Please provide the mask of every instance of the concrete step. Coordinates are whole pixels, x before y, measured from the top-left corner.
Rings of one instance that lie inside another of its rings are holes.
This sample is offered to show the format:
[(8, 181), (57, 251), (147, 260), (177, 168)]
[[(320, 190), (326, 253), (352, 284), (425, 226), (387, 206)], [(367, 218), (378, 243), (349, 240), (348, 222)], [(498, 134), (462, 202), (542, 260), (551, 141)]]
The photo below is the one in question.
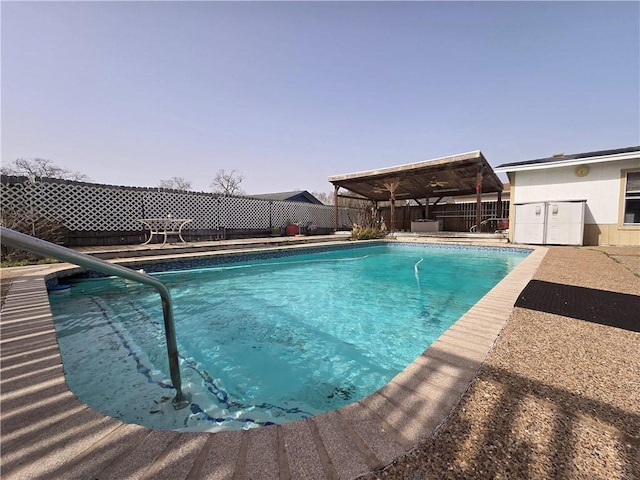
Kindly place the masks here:
[[(284, 246), (305, 245), (350, 240), (350, 235), (346, 232), (341, 234), (309, 236), (269, 237), (201, 242), (177, 243), (139, 245), (129, 245), (86, 247), (78, 247), (74, 250), (107, 260), (146, 257), (171, 256), (204, 252), (244, 249), (272, 248)], [(455, 244), (466, 245), (475, 244), (496, 245), (509, 243), (505, 234), (452, 232), (419, 233), (403, 232), (395, 232), (392, 237), (399, 241)]]
[(427, 243), (467, 244), (465, 245), (478, 244), (494, 245), (509, 244), (508, 235), (504, 233), (477, 233), (455, 232), (411, 233), (413, 232), (395, 232), (394, 237), (399, 241), (417, 241)]
[(201, 242), (177, 243), (158, 244), (136, 245), (103, 246), (97, 247), (78, 247), (73, 250), (106, 260), (129, 258), (168, 256), (173, 256), (194, 253), (243, 249), (273, 248), (282, 246), (305, 245), (349, 240), (349, 235), (319, 235), (315, 236), (269, 237)]
[[(300, 236), (278, 237), (268, 237), (200, 242), (158, 244), (84, 247), (78, 247), (74, 250), (107, 260), (147, 257), (170, 256), (205, 252), (244, 249), (273, 248), (283, 246), (304, 245), (340, 241), (347, 241), (351, 238), (348, 231), (332, 235)], [(427, 233), (395, 232), (390, 238), (394, 238), (399, 241), (418, 241), (428, 243), (442, 243), (466, 245), (475, 244), (496, 245), (509, 243), (506, 235), (502, 233), (433, 232)]]

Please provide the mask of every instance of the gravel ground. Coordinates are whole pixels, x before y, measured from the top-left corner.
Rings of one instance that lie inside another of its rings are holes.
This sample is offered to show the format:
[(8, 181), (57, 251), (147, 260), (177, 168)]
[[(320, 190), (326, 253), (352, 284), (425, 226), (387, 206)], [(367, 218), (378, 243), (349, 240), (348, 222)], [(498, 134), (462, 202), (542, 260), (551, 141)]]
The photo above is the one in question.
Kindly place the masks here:
[[(590, 479), (640, 479), (640, 334), (537, 311), (515, 308), (496, 345), (471, 386), (456, 409), (435, 435), (382, 470), (361, 478), (366, 479)], [(640, 295), (640, 248), (618, 247), (551, 247), (535, 277), (540, 280)]]

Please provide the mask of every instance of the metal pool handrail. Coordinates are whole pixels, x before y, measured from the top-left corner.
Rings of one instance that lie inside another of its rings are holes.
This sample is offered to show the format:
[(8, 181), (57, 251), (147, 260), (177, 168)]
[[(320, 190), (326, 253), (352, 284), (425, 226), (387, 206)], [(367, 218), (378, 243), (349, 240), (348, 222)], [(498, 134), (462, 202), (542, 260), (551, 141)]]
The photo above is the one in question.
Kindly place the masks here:
[(61, 260), (77, 265), (104, 273), (121, 277), (150, 286), (156, 289), (161, 296), (170, 373), (173, 386), (178, 392), (172, 402), (175, 409), (182, 409), (190, 404), (190, 396), (182, 392), (180, 372), (178, 362), (178, 353), (176, 340), (171, 296), (169, 290), (163, 283), (147, 274), (138, 272), (125, 267), (102, 260), (19, 232), (5, 227), (0, 227), (0, 241), (4, 244)]

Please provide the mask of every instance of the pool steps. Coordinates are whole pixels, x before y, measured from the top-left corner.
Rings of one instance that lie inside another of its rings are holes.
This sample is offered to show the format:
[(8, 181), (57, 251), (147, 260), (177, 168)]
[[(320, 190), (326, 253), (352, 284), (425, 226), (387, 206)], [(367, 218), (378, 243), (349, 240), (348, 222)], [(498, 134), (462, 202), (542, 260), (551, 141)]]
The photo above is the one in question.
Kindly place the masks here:
[(377, 392), (353, 404), (309, 419), (256, 429), (209, 434), (151, 430), (107, 417), (83, 404), (66, 387), (43, 275), (64, 267), (53, 266), (13, 280), (6, 297), (0, 322), (1, 372), (1, 474), (3, 479), (53, 479), (57, 478), (142, 479), (276, 479), (350, 479), (379, 469), (433, 434), (449, 415), (471, 383), (506, 322), (518, 295), (535, 272), (547, 249), (537, 248), (408, 367)]

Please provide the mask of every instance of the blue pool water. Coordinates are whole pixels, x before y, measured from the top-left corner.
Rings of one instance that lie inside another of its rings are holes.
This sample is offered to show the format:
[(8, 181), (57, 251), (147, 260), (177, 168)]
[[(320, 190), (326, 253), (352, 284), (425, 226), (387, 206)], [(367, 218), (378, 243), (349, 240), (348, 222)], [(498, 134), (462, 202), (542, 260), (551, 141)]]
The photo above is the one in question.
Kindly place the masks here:
[(304, 418), (351, 403), (377, 390), (402, 370), (524, 258), (527, 251), (385, 244), (261, 259), (242, 257), (236, 262), (219, 263), (200, 268), (153, 273), (168, 286), (172, 294), (184, 390), (193, 394), (190, 407), (175, 412), (170, 401), (174, 394), (169, 377), (160, 298), (155, 290), (117, 278), (64, 280), (73, 286), (68, 294), (50, 296), (67, 381), (71, 390), (85, 403), (113, 417), (154, 428), (210, 431), (246, 428)]

